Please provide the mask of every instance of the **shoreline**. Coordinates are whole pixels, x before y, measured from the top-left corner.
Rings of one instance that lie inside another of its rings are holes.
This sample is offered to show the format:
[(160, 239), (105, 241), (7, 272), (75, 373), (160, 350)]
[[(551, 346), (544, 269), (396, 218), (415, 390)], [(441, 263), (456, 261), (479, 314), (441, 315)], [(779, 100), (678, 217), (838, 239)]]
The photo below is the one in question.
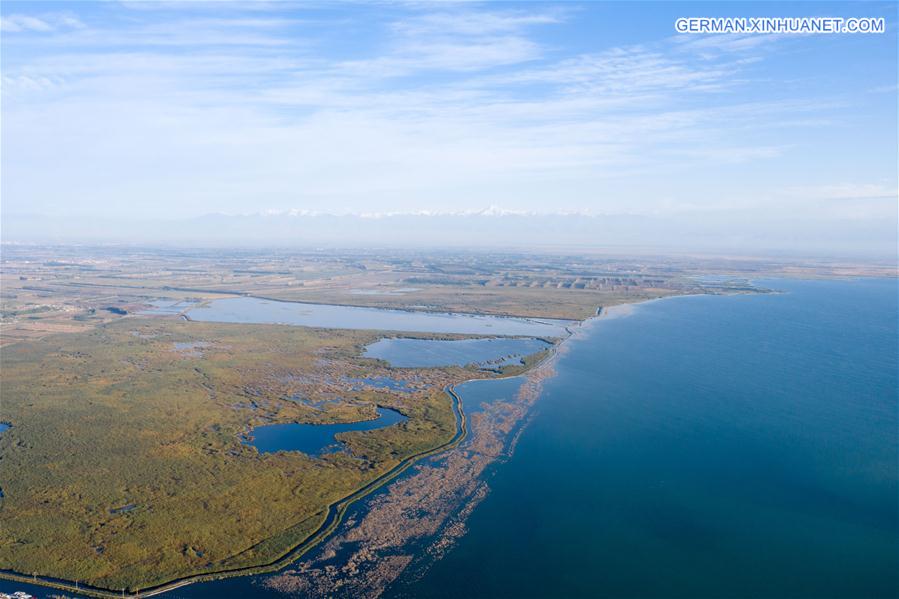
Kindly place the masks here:
[[(550, 345), (546, 356), (522, 372), (488, 378), (474, 377), (446, 386), (443, 391), (451, 397), (457, 428), (451, 440), (436, 447), (405, 458), (385, 473), (356, 490), (326, 506), (321, 524), (304, 539), (277, 558), (267, 563), (181, 577), (134, 592), (80, 584), (74, 581), (49, 577), (32, 576), (9, 570), (0, 570), (0, 579), (37, 585), (99, 598), (155, 596), (189, 585), (235, 577), (269, 574), (284, 570), (314, 548), (318, 547), (331, 536), (342, 522), (348, 508), (394, 480), (401, 474), (425, 458), (444, 453), (458, 447), (468, 436), (468, 425), (461, 398), (456, 392), (456, 387), (470, 382), (504, 380), (525, 377), (525, 385), (531, 382), (529, 378), (543, 370), (569, 348), (564, 345), (584, 328), (599, 320), (627, 316), (641, 303), (659, 300), (709, 294), (687, 294), (683, 295), (640, 300), (636, 302), (600, 306), (594, 315), (582, 320), (565, 321), (570, 325), (564, 328), (568, 334)], [(552, 373), (537, 378), (537, 386), (546, 378), (552, 377)], [(292, 303), (314, 303), (286, 300), (271, 300)], [(185, 312), (176, 316), (190, 320)], [(402, 310), (415, 312), (420, 310)], [(529, 320), (521, 317), (510, 317)]]
[(518, 379), (522, 381), (514, 395), (485, 405), (470, 416), (469, 434), (462, 445), (442, 453), (440, 459), (419, 464), (415, 472), (391, 483), (383, 494), (370, 499), (309, 558), (278, 574), (258, 580), (258, 584), (276, 591), (316, 597), (339, 596), (376, 597), (398, 578), (408, 566), (419, 567), (421, 562), (440, 556), (464, 533), (466, 517), (489, 490), (484, 475), (496, 464), (508, 460), (514, 450), (515, 440), (529, 421), (531, 409), (540, 396), (544, 381), (555, 375), (554, 361), (569, 350), (563, 341), (556, 350), (526, 372), (494, 378), (473, 377), (456, 384), (486, 383)]

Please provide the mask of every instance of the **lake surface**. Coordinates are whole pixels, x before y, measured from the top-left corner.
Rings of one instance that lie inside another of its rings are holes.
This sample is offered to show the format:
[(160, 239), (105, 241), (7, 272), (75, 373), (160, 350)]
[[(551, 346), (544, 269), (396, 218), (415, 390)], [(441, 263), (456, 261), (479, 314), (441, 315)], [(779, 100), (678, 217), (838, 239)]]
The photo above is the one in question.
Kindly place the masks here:
[(252, 429), (252, 439), (246, 442), (262, 453), (271, 453), (279, 451), (298, 451), (315, 456), (319, 455), (329, 448), (337, 446), (335, 435), (344, 432), (372, 430), (382, 428), (405, 421), (406, 417), (397, 411), (378, 407), (378, 418), (359, 422), (334, 424), (302, 424), (294, 423), (263, 425)]
[(436, 563), (417, 583), (396, 583), (387, 596), (452, 597), (462, 594), (479, 597), (895, 597), (899, 592), (899, 532), (897, 510), (897, 281), (772, 281), (761, 284), (789, 292), (777, 295), (679, 298), (640, 305), (630, 316), (595, 322), (558, 362), (558, 375), (547, 384), (511, 461), (498, 467), (490, 481), (491, 491), (469, 520), (469, 531), (445, 559)]
[(567, 335), (565, 327), (571, 325), (570, 321), (539, 319), (530, 319), (464, 314), (424, 312), (276, 301), (250, 297), (219, 299), (190, 310), (188, 316), (195, 321), (289, 325), (343, 329), (386, 330), (394, 331), (493, 335), (561, 337)]
[(394, 367), (429, 367), (476, 364), (482, 367), (497, 367), (520, 363), (523, 357), (548, 349), (552, 345), (542, 340), (533, 338), (494, 338), (451, 340), (434, 340), (403, 338), (386, 338), (369, 345), (365, 349), (364, 356), (384, 360)]

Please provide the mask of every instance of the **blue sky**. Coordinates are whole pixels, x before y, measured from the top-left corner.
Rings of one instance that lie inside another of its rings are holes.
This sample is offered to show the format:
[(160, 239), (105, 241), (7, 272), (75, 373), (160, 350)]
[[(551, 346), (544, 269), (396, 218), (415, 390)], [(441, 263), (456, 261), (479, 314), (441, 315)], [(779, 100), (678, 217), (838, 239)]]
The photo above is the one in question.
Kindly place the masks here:
[[(896, 219), (897, 149), (897, 3), (421, 3), (355, 3), (2, 2), (2, 196), (4, 213), (67, 216), (190, 217), (202, 214), (319, 211), (338, 213), (503, 211), (715, 216), (743, 220), (761, 217), (873, 220)], [(673, 21), (680, 16), (883, 16), (888, 30), (882, 35), (734, 36), (676, 34)]]

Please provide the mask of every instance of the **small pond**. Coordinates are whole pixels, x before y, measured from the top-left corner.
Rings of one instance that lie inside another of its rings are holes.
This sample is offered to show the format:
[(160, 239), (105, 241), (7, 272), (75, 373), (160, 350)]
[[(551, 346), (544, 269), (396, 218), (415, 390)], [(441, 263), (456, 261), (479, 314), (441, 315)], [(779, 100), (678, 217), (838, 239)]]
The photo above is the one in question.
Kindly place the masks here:
[(342, 432), (365, 431), (384, 428), (404, 421), (408, 418), (395, 410), (379, 407), (377, 411), (378, 417), (371, 420), (350, 423), (330, 424), (300, 424), (294, 423), (265, 425), (254, 428), (249, 439), (244, 442), (254, 447), (261, 453), (271, 453), (279, 451), (298, 451), (314, 456), (321, 455), (327, 448), (337, 446), (335, 435)]
[(132, 503), (119, 507), (110, 509), (108, 513), (115, 515), (115, 514), (126, 513), (130, 512), (134, 510), (138, 507), (137, 504)]
[(523, 357), (551, 348), (551, 343), (535, 338), (492, 338), (453, 340), (434, 340), (403, 338), (386, 338), (366, 346), (364, 357), (386, 360), (393, 367), (431, 367), (475, 364), (483, 368), (493, 368), (520, 363)]

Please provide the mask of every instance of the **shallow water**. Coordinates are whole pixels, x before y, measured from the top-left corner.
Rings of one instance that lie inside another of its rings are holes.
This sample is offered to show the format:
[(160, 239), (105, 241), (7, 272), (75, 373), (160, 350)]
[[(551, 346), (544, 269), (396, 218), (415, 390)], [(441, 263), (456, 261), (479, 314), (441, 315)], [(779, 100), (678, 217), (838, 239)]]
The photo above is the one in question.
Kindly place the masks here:
[(512, 460), (496, 469), (489, 495), (468, 521), (469, 530), (456, 547), (417, 582), (396, 584), (388, 596), (455, 597), (462, 579), (466, 595), (480, 597), (895, 597), (899, 592), (899, 530), (897, 512), (897, 281), (854, 281), (762, 281), (765, 286), (789, 291), (778, 295), (680, 298), (644, 304), (627, 317), (596, 321), (557, 363), (558, 375), (547, 382), (531, 423), (523, 432)]
[(303, 424), (293, 423), (265, 425), (254, 428), (251, 433), (252, 438), (246, 443), (253, 446), (261, 453), (271, 453), (279, 451), (300, 451), (309, 455), (319, 455), (327, 449), (338, 447), (335, 435), (342, 432), (365, 431), (387, 427), (405, 421), (406, 417), (397, 411), (386, 408), (377, 408), (378, 418), (359, 422), (332, 424)]
[(128, 504), (117, 508), (113, 508), (109, 509), (109, 513), (115, 515), (115, 514), (126, 513), (130, 512), (134, 510), (138, 507), (137, 504)]
[(216, 299), (208, 304), (189, 310), (189, 318), (198, 321), (267, 324), (282, 324), (326, 328), (469, 334), (560, 337), (566, 334), (565, 327), (572, 324), (568, 321), (542, 319), (538, 320), (465, 314), (439, 313), (276, 301), (250, 297)]
[(197, 304), (197, 301), (189, 300), (154, 300), (147, 302), (154, 307), (149, 309), (138, 312), (139, 315), (173, 315), (178, 314)]
[(498, 400), (503, 401), (515, 397), (525, 380), (522, 376), (492, 380), (474, 380), (456, 386), (455, 390), (461, 400), (463, 409), (466, 415), (471, 415), (483, 410), (484, 406)]
[(429, 367), (476, 364), (481, 367), (497, 367), (520, 363), (523, 357), (548, 349), (552, 346), (543, 340), (532, 338), (494, 338), (451, 340), (436, 340), (401, 338), (386, 338), (369, 345), (365, 349), (364, 356), (384, 360), (394, 367)]
[(369, 377), (342, 377), (347, 382), (353, 384), (352, 390), (362, 390), (366, 388), (385, 389), (402, 393), (410, 393), (416, 390), (415, 386), (406, 381), (395, 379), (385, 376), (371, 376)]

